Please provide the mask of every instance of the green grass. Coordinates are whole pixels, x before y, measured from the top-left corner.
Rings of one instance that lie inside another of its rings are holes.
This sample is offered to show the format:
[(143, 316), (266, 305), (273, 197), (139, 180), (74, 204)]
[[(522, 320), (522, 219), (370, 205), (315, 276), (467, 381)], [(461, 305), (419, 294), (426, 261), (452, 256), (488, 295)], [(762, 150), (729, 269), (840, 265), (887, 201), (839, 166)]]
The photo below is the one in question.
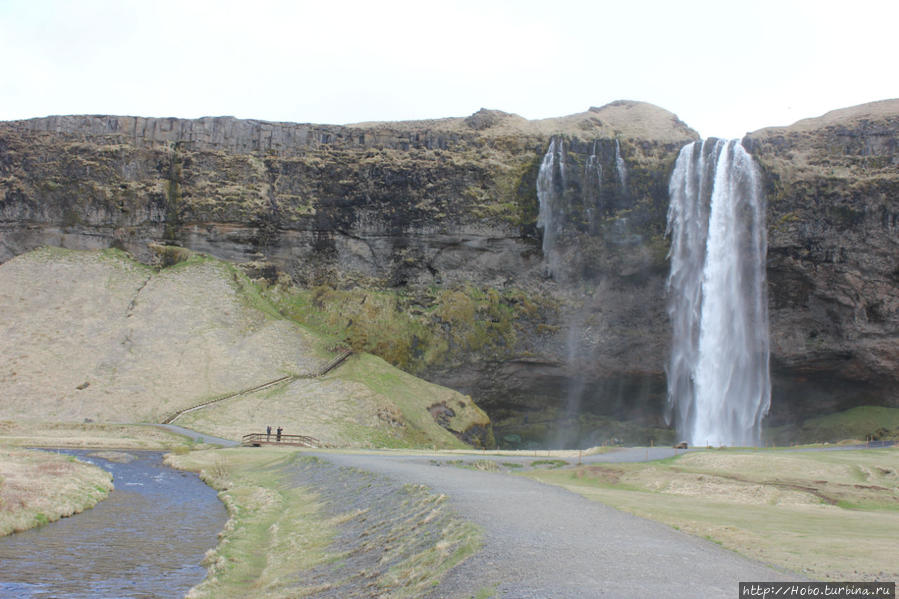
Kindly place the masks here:
[(478, 591), (474, 597), (477, 599), (491, 599), (496, 596), (497, 591), (497, 587), (491, 587), (489, 588), (483, 588)]
[(550, 469), (554, 469), (569, 465), (567, 461), (559, 459), (554, 460), (536, 460), (531, 462), (531, 467), (545, 467)]
[(778, 446), (805, 445), (828, 443), (863, 443), (869, 440), (899, 440), (899, 409), (880, 406), (859, 406), (854, 408), (840, 412), (823, 415), (808, 419), (798, 424), (767, 428), (763, 433), (765, 444), (773, 444)]
[(276, 450), (232, 450), (199, 452), (167, 457), (167, 461), (179, 468), (198, 471), (205, 482), (219, 491), (231, 517), (223, 533), (222, 542), (206, 555), (207, 578), (192, 590), (192, 597), (240, 597), (263, 594), (273, 597), (285, 596), (285, 578), (312, 567), (326, 558), (326, 550), (334, 535), (335, 526), (320, 515), (320, 508), (312, 492), (287, 485), (287, 468), (297, 456)]
[(864, 440), (870, 436), (889, 438), (899, 438), (899, 408), (893, 408), (873, 406), (862, 406), (834, 414), (830, 414), (806, 420), (800, 428), (800, 437), (808, 440), (836, 442), (845, 439), (857, 439)]
[[(379, 566), (370, 572), (352, 572), (351, 577), (364, 580), (350, 583), (351, 587), (363, 585), (378, 596), (412, 599), (435, 587), (449, 570), (476, 552), (481, 545), (482, 531), (473, 525), (446, 512), (446, 496), (434, 495), (419, 485), (408, 485), (395, 491), (398, 510), (390, 509), (390, 514), (375, 513), (366, 509), (339, 513), (326, 508), (322, 495), (334, 499), (334, 488), (338, 489), (338, 502), (347, 477), (362, 477), (363, 487), (368, 473), (334, 467), (295, 451), (266, 448), (241, 449), (195, 452), (166, 458), (170, 465), (199, 472), (206, 483), (218, 489), (231, 517), (222, 534), (220, 544), (206, 555), (207, 579), (192, 590), (189, 596), (223, 598), (257, 596), (278, 598), (303, 597), (343, 586), (342, 573), (323, 581), (308, 575), (311, 569), (327, 565), (335, 572), (357, 552), (377, 552)], [(366, 523), (362, 542), (348, 547), (334, 541), (342, 526), (352, 521)], [(327, 473), (329, 489), (301, 486), (303, 468), (332, 467)], [(434, 520), (438, 536), (422, 546), (422, 531)]]
[(472, 352), (487, 352), (492, 356), (513, 352), (519, 329), (541, 321), (540, 313), (554, 310), (554, 304), (545, 297), (537, 297), (516, 289), (481, 288), (469, 285), (446, 289), (434, 287), (413, 292), (381, 289), (373, 285), (341, 289), (323, 285), (311, 288), (286, 287), (282, 285), (267, 286), (259, 291), (282, 314), (320, 334), (350, 346), (355, 350), (375, 354), (391, 364), (408, 372), (416, 373), (429, 366), (470, 358)]
[(428, 405), (445, 402), (451, 405), (455, 413), (450, 419), (450, 426), (462, 433), (466, 427), (476, 423), (487, 425), (489, 420), (470, 398), (422, 380), (390, 366), (378, 357), (367, 354), (359, 354), (335, 372), (335, 377), (360, 383), (377, 393), (389, 398), (400, 412), (406, 424), (400, 444), (387, 445), (395, 447), (420, 447), (435, 446), (443, 448), (468, 448), (466, 444), (438, 424), (426, 409)]

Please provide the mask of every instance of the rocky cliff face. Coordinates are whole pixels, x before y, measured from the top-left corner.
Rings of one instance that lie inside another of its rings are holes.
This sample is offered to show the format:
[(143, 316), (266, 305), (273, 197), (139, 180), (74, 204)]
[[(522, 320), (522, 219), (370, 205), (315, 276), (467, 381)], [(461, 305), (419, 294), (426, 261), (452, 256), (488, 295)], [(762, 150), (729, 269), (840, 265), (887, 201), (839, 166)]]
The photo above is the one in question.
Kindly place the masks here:
[[(669, 328), (665, 310), (667, 185), (678, 149), (698, 136), (669, 112), (641, 103), (618, 102), (569, 117), (534, 121), (487, 109), (468, 117), (434, 121), (327, 126), (206, 118), (192, 121), (127, 117), (53, 117), (0, 124), (0, 262), (43, 243), (73, 248), (120, 247), (147, 262), (154, 258), (149, 243), (175, 244), (248, 265), (248, 271), (275, 280), (279, 271), (312, 296), (278, 287), (283, 307), (301, 319), (357, 334), (349, 341), (388, 357), (405, 368), (474, 395), (492, 416), (502, 438), (503, 424), (547, 439), (559, 429), (597, 428), (576, 415), (623, 418), (640, 415), (646, 427), (661, 425)], [(896, 379), (897, 240), (896, 103), (884, 103), (868, 112), (827, 115), (823, 120), (752, 134), (744, 141), (763, 166), (769, 200), (769, 246), (775, 405), (791, 406), (782, 416), (804, 413), (816, 400), (835, 408), (842, 401), (896, 404), (889, 387)], [(568, 174), (552, 183), (567, 223), (552, 249), (560, 268), (548, 269), (538, 217), (537, 178), (552, 138), (557, 140)], [(361, 331), (360, 320), (381, 323)]]
[(749, 135), (744, 141), (763, 169), (768, 201), (768, 267), (772, 369), (774, 377), (773, 419), (803, 416), (869, 403), (899, 406), (899, 394), (895, 391), (899, 376), (899, 101), (891, 100), (835, 111), (818, 118), (803, 120), (789, 127), (765, 129)]

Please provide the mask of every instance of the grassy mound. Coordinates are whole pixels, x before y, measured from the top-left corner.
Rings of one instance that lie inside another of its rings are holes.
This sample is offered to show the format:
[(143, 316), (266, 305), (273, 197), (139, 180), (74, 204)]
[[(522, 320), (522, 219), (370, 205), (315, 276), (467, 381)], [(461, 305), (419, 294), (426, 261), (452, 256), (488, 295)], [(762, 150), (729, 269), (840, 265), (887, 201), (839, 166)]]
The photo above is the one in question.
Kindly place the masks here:
[[(336, 354), (335, 342), (281, 316), (239, 269), (230, 264), (199, 255), (182, 256), (169, 267), (156, 271), (115, 250), (84, 253), (44, 247), (0, 265), (0, 383), (4, 390), (0, 420), (53, 422), (158, 422), (174, 412), (289, 375), (300, 376), (316, 371)], [(283, 426), (288, 433), (313, 435), (333, 445), (463, 446), (462, 441), (431, 418), (429, 408), (444, 401), (455, 405), (452, 431), (487, 430), (488, 418), (465, 396), (405, 375), (371, 356), (362, 355), (323, 378), (303, 380), (223, 402), (177, 423), (235, 439), (246, 433), (263, 431), (266, 425)]]

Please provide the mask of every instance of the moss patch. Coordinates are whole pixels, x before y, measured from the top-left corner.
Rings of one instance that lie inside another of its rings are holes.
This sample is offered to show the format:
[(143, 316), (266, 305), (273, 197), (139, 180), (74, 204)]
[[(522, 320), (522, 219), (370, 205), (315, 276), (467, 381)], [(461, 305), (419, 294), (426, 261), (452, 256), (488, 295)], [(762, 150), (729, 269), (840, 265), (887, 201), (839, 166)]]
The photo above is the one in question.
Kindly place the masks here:
[(308, 288), (274, 286), (263, 288), (262, 293), (281, 313), (327, 337), (342, 342), (357, 351), (369, 352), (408, 372), (418, 373), (436, 365), (445, 367), (457, 361), (470, 361), (473, 356), (484, 355), (494, 359), (515, 354), (518, 340), (522, 331), (533, 328), (555, 309), (555, 302), (547, 297), (535, 296), (516, 289), (481, 288), (469, 285), (451, 288), (437, 288), (401, 291), (364, 288), (338, 289), (328, 286)]
[(766, 442), (783, 446), (793, 443), (833, 443), (850, 440), (864, 443), (869, 440), (899, 440), (899, 409), (879, 406), (860, 406), (844, 411), (808, 419), (796, 426), (778, 427), (765, 431)]

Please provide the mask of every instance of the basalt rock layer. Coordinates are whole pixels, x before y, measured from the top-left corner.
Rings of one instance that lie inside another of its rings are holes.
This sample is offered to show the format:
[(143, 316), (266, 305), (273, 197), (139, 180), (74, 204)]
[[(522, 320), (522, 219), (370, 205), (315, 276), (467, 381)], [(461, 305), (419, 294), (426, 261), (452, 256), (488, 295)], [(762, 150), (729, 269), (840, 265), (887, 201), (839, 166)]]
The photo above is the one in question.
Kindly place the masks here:
[[(501, 438), (504, 419), (547, 437), (565, 419), (584, 412), (618, 418), (641, 417), (647, 426), (661, 426), (670, 331), (665, 306), (668, 240), (665, 235), (669, 177), (680, 147), (699, 136), (669, 112), (637, 102), (617, 102), (567, 117), (532, 122), (500, 111), (482, 110), (466, 118), (337, 126), (245, 121), (224, 117), (190, 120), (95, 116), (52, 117), (0, 124), (0, 262), (44, 243), (76, 249), (118, 247), (149, 263), (160, 244), (180, 246), (243, 264), (252, 275), (275, 281), (283, 300), (289, 280), (297, 289), (316, 290), (295, 316), (330, 323), (336, 330), (359, 331), (360, 319), (402, 323), (395, 338), (379, 345), (375, 326), (348, 340), (428, 378), (471, 394), (491, 414)], [(769, 276), (775, 418), (861, 403), (896, 404), (897, 336), (899, 180), (896, 147), (899, 104), (884, 102), (749, 135), (743, 142), (761, 164), (768, 198)], [(570, 173), (560, 184), (567, 224), (554, 249), (561, 267), (548, 272), (538, 217), (537, 180), (543, 157), (555, 136)]]

